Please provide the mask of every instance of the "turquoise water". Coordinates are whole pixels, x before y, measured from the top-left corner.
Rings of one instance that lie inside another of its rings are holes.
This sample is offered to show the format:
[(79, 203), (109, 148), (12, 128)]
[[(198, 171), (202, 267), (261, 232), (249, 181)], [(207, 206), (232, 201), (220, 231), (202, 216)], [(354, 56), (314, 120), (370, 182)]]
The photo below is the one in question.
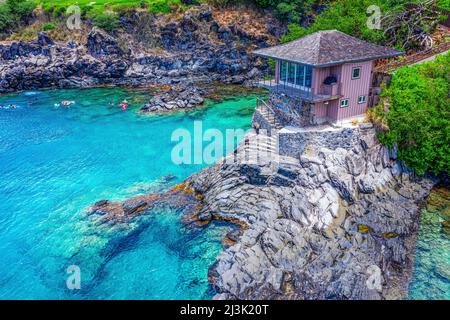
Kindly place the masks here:
[(430, 196), (425, 207), (421, 210), (420, 217), (420, 224), (418, 237), (416, 245), (415, 260), (415, 268), (412, 280), (409, 289), (409, 299), (420, 300), (450, 300), (450, 235), (443, 232), (442, 226), (442, 222), (449, 219), (450, 214), (450, 209), (449, 192), (441, 188), (441, 192), (433, 191)]
[[(0, 97), (0, 105), (16, 104), (18, 108), (0, 109), (0, 299), (186, 299), (210, 298), (212, 293), (207, 283), (207, 269), (215, 260), (221, 249), (222, 236), (232, 227), (224, 224), (217, 224), (204, 230), (185, 227), (180, 222), (180, 212), (167, 209), (156, 210), (148, 214), (139, 232), (117, 240), (116, 233), (96, 229), (83, 217), (87, 207), (100, 199), (123, 200), (132, 196), (163, 190), (181, 181), (206, 165), (175, 165), (171, 160), (171, 151), (175, 143), (171, 141), (171, 133), (178, 128), (184, 128), (192, 132), (194, 120), (203, 120), (203, 129), (214, 128), (221, 130), (249, 127), (255, 100), (252, 96), (225, 100), (219, 103), (209, 102), (208, 107), (188, 113), (182, 112), (161, 116), (140, 116), (135, 113), (148, 98), (145, 93), (137, 90), (115, 88), (36, 91)], [(67, 266), (77, 264), (81, 271), (81, 290), (68, 290), (66, 284)], [(54, 106), (63, 99), (77, 102), (68, 108)], [(116, 104), (126, 98), (131, 105), (123, 112)], [(162, 178), (167, 175), (175, 175), (175, 179), (167, 181)]]

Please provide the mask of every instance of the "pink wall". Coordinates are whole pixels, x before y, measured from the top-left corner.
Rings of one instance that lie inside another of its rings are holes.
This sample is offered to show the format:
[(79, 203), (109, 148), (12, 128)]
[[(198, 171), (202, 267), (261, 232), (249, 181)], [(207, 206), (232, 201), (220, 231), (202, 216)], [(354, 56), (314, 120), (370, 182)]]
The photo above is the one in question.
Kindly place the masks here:
[[(373, 61), (368, 61), (364, 62), (346, 64), (342, 65), (341, 76), (341, 91), (342, 99), (349, 99), (349, 107), (341, 108), (340, 105), (340, 100), (338, 103), (337, 120), (363, 114), (365, 113), (367, 109), (369, 90), (371, 83), (372, 77)], [(356, 67), (361, 67), (361, 75), (359, 79), (352, 79), (352, 70)], [(358, 98), (363, 95), (366, 96), (366, 102), (362, 104), (358, 104)]]
[[(349, 99), (349, 106), (344, 108), (340, 107), (340, 100), (329, 101), (328, 105), (321, 103), (316, 103), (314, 111), (317, 118), (327, 118), (333, 122), (346, 118), (363, 114), (367, 111), (369, 90), (371, 84), (372, 78), (373, 61), (367, 61), (365, 62), (353, 63), (321, 68), (313, 68), (312, 85), (312, 92), (315, 94), (323, 94), (322, 89), (323, 81), (330, 75), (336, 76), (339, 84), (339, 90), (338, 94), (342, 96), (342, 99)], [(360, 79), (352, 79), (352, 72), (355, 67), (361, 67)], [(279, 82), (280, 61), (276, 60), (276, 82)], [(358, 105), (358, 98), (361, 96), (366, 96), (366, 102)]]
[(314, 94), (321, 94), (323, 83), (323, 82), (327, 77), (332, 75), (337, 77), (339, 84), (341, 73), (341, 65), (337, 66), (321, 68), (314, 68), (313, 71), (313, 86)]
[(280, 72), (281, 64), (280, 60), (276, 60), (275, 71), (275, 82), (278, 83), (279, 83), (280, 79)]
[(327, 110), (327, 118), (332, 122), (333, 122), (337, 121), (338, 117), (339, 105), (339, 100), (332, 100), (334, 101), (330, 101)]
[(317, 102), (319, 103), (315, 103), (314, 112), (316, 118), (322, 118), (320, 119), (326, 118), (328, 117), (327, 113), (328, 105), (326, 105), (322, 102)]

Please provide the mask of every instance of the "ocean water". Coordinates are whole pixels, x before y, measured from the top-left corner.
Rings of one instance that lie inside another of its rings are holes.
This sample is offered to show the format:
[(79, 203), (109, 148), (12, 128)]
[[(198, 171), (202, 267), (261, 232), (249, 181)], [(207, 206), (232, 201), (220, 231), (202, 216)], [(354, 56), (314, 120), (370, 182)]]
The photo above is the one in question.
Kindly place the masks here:
[(427, 200), (426, 204), (420, 213), (420, 225), (415, 254), (415, 270), (409, 288), (409, 299), (416, 300), (450, 300), (450, 234), (444, 232), (442, 222), (450, 220), (450, 191), (445, 188), (436, 188), (430, 195)]
[[(190, 112), (180, 112), (159, 116), (140, 116), (136, 112), (149, 97), (145, 92), (133, 89), (103, 88), (40, 91), (0, 96), (0, 105), (7, 106), (13, 103), (17, 108), (0, 108), (0, 299), (193, 299), (210, 298), (213, 293), (207, 282), (207, 271), (222, 249), (221, 239), (231, 226), (218, 223), (203, 230), (186, 227), (180, 221), (180, 212), (168, 209), (152, 212), (147, 215), (145, 227), (108, 251), (115, 232), (99, 234), (83, 217), (87, 207), (100, 199), (121, 200), (137, 195), (167, 189), (207, 165), (175, 165), (171, 158), (171, 151), (176, 143), (171, 141), (171, 133), (181, 127), (192, 133), (194, 121), (202, 121), (203, 129), (215, 128), (223, 132), (227, 129), (247, 129), (250, 125), (256, 97), (249, 95), (216, 102), (208, 101), (207, 107)], [(81, 270), (81, 290), (68, 290), (66, 283), (68, 276), (67, 267), (75, 263)], [(124, 112), (116, 104), (126, 98), (130, 104)], [(54, 105), (63, 100), (72, 100), (76, 103), (67, 107)], [(168, 175), (174, 175), (174, 180), (163, 179)]]

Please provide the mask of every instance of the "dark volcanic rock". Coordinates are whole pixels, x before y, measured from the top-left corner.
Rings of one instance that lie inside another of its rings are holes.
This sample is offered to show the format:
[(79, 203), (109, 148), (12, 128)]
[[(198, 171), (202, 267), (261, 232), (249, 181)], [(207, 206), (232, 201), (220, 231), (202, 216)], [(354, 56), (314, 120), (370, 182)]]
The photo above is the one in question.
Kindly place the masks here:
[[(256, 47), (267, 46), (268, 37), (261, 35), (252, 35), (237, 25), (225, 26), (216, 21), (210, 9), (206, 6), (200, 6), (189, 9), (178, 22), (168, 21), (158, 16), (145, 17), (146, 13), (135, 13), (122, 17), (121, 24), (124, 28), (124, 32), (119, 32), (120, 38), (111, 35), (95, 27), (90, 32), (85, 43), (53, 41), (46, 33), (40, 32), (36, 40), (28, 42), (19, 41), (0, 45), (0, 93), (4, 92), (51, 87), (79, 87), (109, 84), (123, 84), (138, 85), (148, 83), (174, 83), (214, 81), (239, 84), (245, 83), (259, 74), (258, 68), (265, 68), (250, 52)], [(176, 108), (202, 104), (201, 96), (192, 91), (193, 95), (190, 99), (182, 98), (175, 102)], [(152, 38), (152, 42), (146, 45), (156, 50), (147, 50), (138, 36), (144, 33), (147, 38)], [(161, 108), (172, 108), (174, 104), (167, 104)]]
[(173, 87), (169, 90), (161, 94), (156, 95), (151, 98), (150, 102), (141, 108), (140, 113), (150, 113), (157, 112), (172, 111), (178, 109), (189, 109), (197, 106), (203, 104), (204, 100), (202, 96), (205, 94), (205, 90), (200, 89), (194, 86), (183, 85)]
[(94, 27), (88, 36), (87, 40), (86, 47), (89, 53), (90, 54), (95, 57), (115, 55), (119, 56), (125, 54), (120, 48), (117, 43), (117, 42), (114, 38), (98, 28)]

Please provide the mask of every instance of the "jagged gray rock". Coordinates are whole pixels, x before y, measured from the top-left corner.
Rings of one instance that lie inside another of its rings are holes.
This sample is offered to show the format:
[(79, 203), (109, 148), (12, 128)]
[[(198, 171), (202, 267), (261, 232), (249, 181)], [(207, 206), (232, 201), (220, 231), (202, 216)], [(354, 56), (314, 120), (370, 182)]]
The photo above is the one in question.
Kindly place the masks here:
[(113, 36), (95, 27), (90, 32), (85, 43), (53, 41), (46, 33), (39, 33), (37, 40), (26, 42), (22, 41), (0, 44), (0, 93), (54, 87), (78, 87), (111, 84), (124, 85), (159, 84), (172, 84), (190, 81), (208, 82), (217, 81), (228, 83), (242, 83), (258, 75), (258, 68), (263, 68), (255, 57), (248, 53), (255, 47), (267, 46), (268, 35), (248, 34), (238, 28), (230, 28), (226, 39), (221, 37), (222, 33), (212, 27), (219, 24), (214, 19), (210, 10), (206, 5), (189, 9), (179, 22), (165, 21), (163, 16), (157, 17), (148, 25), (150, 29), (145, 32), (156, 39), (151, 48), (146, 48), (134, 35), (143, 32), (139, 23), (141, 16), (149, 13), (135, 13), (121, 18), (122, 31)]
[[(283, 157), (268, 158), (258, 164), (238, 163), (221, 163), (200, 172), (188, 179), (192, 187), (203, 195), (203, 210), (214, 213), (214, 217), (226, 220), (234, 219), (248, 226), (233, 246), (225, 249), (207, 275), (218, 292), (215, 299), (399, 299), (405, 297), (408, 283), (413, 267), (413, 248), (418, 225), (418, 204), (428, 193), (434, 183), (427, 179), (418, 179), (391, 157), (389, 151), (377, 142), (374, 128), (364, 125), (359, 128), (352, 129), (351, 147), (334, 149), (314, 143), (309, 144), (299, 158)], [(380, 288), (372, 284), (376, 271), (380, 271)], [(241, 145), (237, 153), (245, 153), (255, 138), (253, 134), (248, 147)]]

